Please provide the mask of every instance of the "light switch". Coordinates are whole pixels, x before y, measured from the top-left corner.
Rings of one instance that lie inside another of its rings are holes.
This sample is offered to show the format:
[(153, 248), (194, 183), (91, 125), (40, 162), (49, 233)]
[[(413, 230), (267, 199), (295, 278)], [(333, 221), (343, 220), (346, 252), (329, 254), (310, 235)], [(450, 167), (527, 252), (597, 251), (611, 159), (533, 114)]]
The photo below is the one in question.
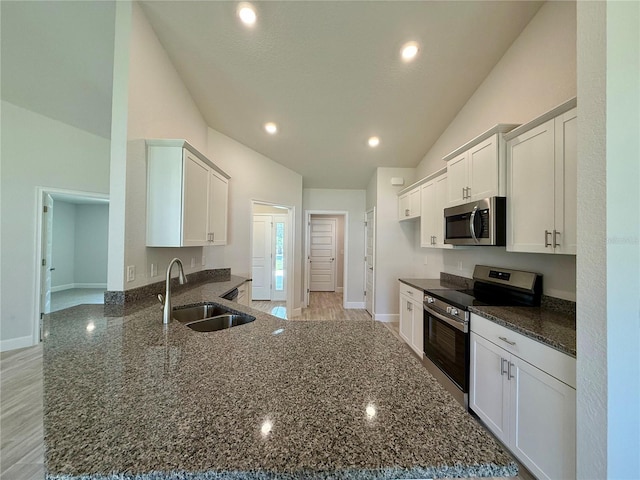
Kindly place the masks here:
[(135, 266), (127, 266), (127, 282), (131, 282), (135, 280)]

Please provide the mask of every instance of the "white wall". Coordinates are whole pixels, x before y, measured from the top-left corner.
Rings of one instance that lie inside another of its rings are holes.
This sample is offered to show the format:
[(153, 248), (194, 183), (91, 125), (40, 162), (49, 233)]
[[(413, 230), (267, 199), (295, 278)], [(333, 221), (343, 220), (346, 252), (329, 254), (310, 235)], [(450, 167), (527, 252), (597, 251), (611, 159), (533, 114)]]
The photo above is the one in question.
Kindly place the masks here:
[[(415, 228), (419, 223), (419, 219), (402, 222), (398, 222), (398, 192), (414, 182), (415, 169), (407, 168), (377, 168), (376, 173), (376, 248), (375, 271), (375, 305), (374, 309), (377, 320), (386, 321), (397, 321), (399, 309), (399, 296), (398, 277), (413, 277), (414, 263)], [(405, 186), (391, 186), (391, 177), (403, 177), (405, 181)]]
[(86, 204), (76, 204), (58, 200), (54, 200), (53, 216), (52, 255), (52, 266), (56, 268), (52, 273), (52, 292), (71, 288), (91, 287), (100, 288), (107, 283), (108, 205)]
[(76, 209), (74, 276), (75, 284), (82, 286), (106, 285), (107, 281), (108, 226), (109, 218), (109, 205), (77, 204)]
[(52, 234), (52, 248), (51, 267), (56, 268), (51, 274), (51, 283), (52, 291), (57, 291), (66, 288), (73, 288), (75, 272), (75, 242), (76, 210), (75, 205), (67, 202), (59, 201), (54, 200), (53, 207)]
[[(294, 171), (290, 170), (221, 133), (209, 128), (208, 132), (208, 146), (209, 158), (230, 176), (229, 190), (228, 245), (223, 247), (204, 247), (207, 268), (230, 267), (234, 273), (248, 275), (251, 271), (251, 255), (250, 232), (253, 217), (252, 200), (279, 205), (293, 207), (295, 211), (294, 225), (289, 227), (294, 229), (294, 286), (302, 285), (302, 177)], [(295, 287), (294, 308), (301, 308), (301, 289)]]
[[(541, 8), (430, 150), (416, 169), (416, 178), (421, 178), (443, 167), (442, 157), (487, 129), (498, 123), (524, 123), (576, 95), (576, 6), (574, 2), (547, 2)], [(416, 221), (414, 246), (415, 256), (413, 275), (420, 277), (437, 278), (441, 271), (471, 278), (475, 264), (485, 264), (525, 270), (530, 270), (544, 274), (543, 294), (576, 301), (575, 256), (509, 253), (502, 247), (477, 247), (465, 249), (437, 250), (419, 248), (419, 225)]]
[(525, 123), (576, 95), (576, 2), (546, 2), (488, 75), (426, 155), (417, 167), (416, 178), (422, 178), (445, 166), (442, 157), (498, 123)]
[[(143, 138), (177, 138), (186, 140), (207, 157), (207, 126), (201, 114), (138, 4), (133, 2), (131, 12), (130, 52), (127, 81), (128, 86), (126, 167), (125, 174), (114, 180), (120, 185), (125, 179), (124, 196), (125, 209), (124, 232), (124, 255), (111, 249), (112, 255), (120, 258), (115, 267), (126, 271), (127, 266), (135, 266), (135, 281), (127, 282), (123, 274), (120, 281), (108, 284), (111, 290), (127, 290), (163, 280), (168, 263), (176, 256), (181, 259), (187, 273), (203, 270), (203, 247), (179, 248), (146, 248), (146, 153)], [(157, 265), (157, 275), (151, 277), (151, 264)], [(191, 267), (193, 258), (196, 266)]]
[(2, 132), (1, 156), (2, 162), (1, 195), (2, 241), (1, 276), (2, 299), (0, 327), (1, 349), (7, 349), (31, 345), (36, 314), (35, 309), (36, 288), (35, 279), (39, 257), (36, 253), (36, 220), (39, 216), (36, 211), (36, 186), (107, 194), (109, 190), (109, 171), (110, 141), (3, 101), (1, 114)]
[(348, 239), (347, 266), (347, 303), (355, 303), (358, 307), (364, 300), (364, 258), (365, 252), (364, 237), (365, 233), (364, 226), (364, 219), (366, 207), (366, 190), (320, 189), (303, 189), (303, 205), (305, 210), (340, 211), (348, 211), (348, 223), (345, 227)]
[(578, 127), (578, 238), (583, 240), (578, 242), (577, 289), (578, 296), (577, 309), (577, 474), (578, 478), (603, 478), (640, 479), (640, 460), (637, 454), (640, 449), (640, 336), (639, 296), (640, 284), (640, 216), (636, 207), (639, 203), (640, 165), (638, 161), (640, 150), (638, 135), (640, 128), (640, 9), (637, 2), (580, 2), (578, 6), (578, 89), (580, 116)]

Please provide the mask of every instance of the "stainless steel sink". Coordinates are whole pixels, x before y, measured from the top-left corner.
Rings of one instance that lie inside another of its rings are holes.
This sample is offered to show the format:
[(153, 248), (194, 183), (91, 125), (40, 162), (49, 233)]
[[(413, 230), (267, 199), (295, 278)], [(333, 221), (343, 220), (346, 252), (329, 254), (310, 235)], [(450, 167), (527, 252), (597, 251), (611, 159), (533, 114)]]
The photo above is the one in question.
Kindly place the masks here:
[(221, 330), (248, 323), (253, 322), (255, 317), (245, 314), (215, 303), (207, 303), (184, 307), (174, 307), (172, 317), (195, 331), (206, 332)]

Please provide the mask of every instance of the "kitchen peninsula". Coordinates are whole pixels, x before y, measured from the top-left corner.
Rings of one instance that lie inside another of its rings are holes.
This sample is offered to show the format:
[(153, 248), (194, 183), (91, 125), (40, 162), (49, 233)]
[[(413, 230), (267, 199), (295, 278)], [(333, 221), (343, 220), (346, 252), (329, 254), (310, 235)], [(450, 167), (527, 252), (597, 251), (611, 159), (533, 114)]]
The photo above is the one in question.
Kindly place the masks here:
[(365, 321), (288, 321), (218, 298), (245, 279), (231, 276), (231, 281), (203, 283), (174, 296), (174, 306), (211, 300), (257, 317), (252, 323), (216, 332), (198, 333), (175, 321), (163, 328), (161, 310), (156, 303), (120, 317), (105, 317), (102, 306), (83, 305), (49, 315), (46, 325), (44, 348), (44, 414), (47, 479), (80, 479), (311, 478), (356, 479), (515, 476), (518, 468), (508, 453), (435, 381), (419, 362), (381, 323)]

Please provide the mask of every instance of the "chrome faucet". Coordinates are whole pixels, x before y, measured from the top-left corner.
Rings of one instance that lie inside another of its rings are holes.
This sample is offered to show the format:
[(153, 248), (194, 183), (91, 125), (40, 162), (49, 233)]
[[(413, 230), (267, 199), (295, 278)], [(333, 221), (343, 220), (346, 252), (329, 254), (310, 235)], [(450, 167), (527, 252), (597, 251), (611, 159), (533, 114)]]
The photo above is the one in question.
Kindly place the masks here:
[(174, 258), (169, 264), (167, 268), (166, 275), (166, 287), (164, 300), (163, 305), (163, 324), (168, 324), (170, 321), (172, 316), (171, 293), (170, 280), (171, 282), (171, 271), (174, 263), (177, 263), (179, 268), (179, 284), (187, 283), (187, 280), (184, 274), (183, 265), (180, 259)]

